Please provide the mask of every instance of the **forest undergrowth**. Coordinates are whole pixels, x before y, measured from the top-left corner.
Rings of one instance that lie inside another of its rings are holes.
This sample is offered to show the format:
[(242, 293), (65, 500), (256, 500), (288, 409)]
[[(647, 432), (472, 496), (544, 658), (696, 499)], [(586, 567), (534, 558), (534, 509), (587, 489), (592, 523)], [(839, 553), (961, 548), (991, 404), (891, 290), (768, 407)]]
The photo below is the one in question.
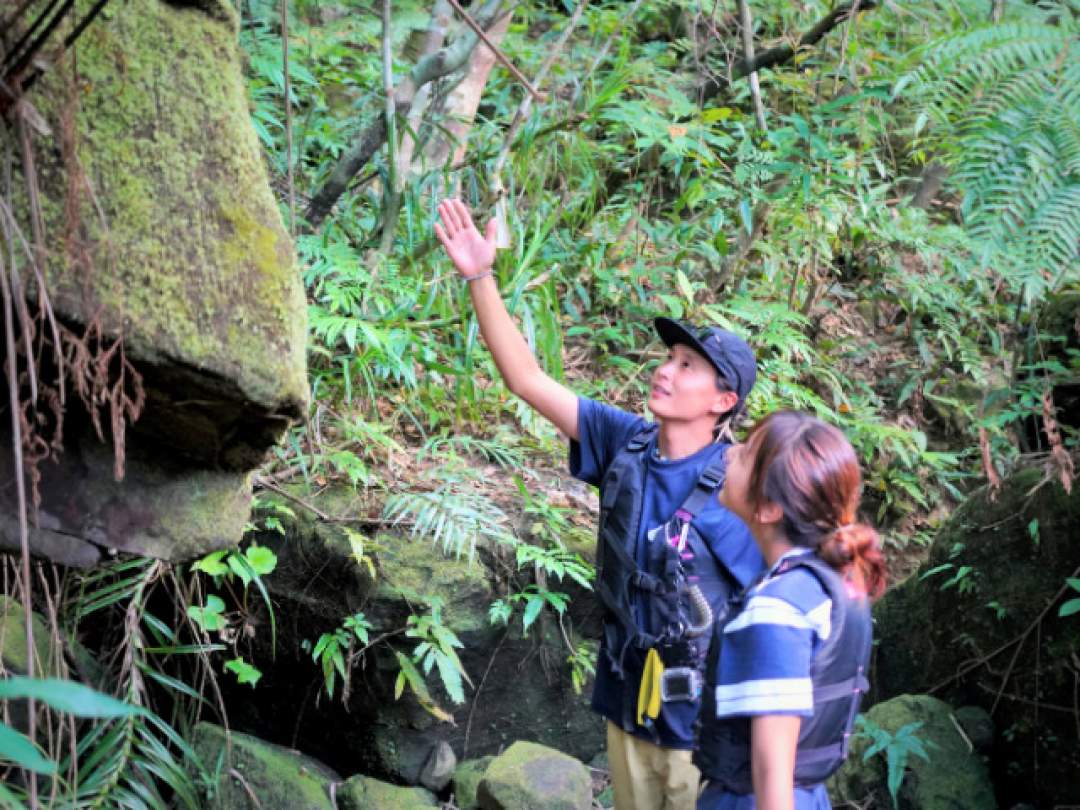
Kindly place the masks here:
[[(310, 409), (258, 474), (254, 530), (277, 532), (296, 510), (348, 526), (356, 562), (377, 577), (371, 526), (397, 531), (400, 542), (436, 543), (452, 558), (499, 546), (512, 550), (514, 586), (491, 606), (492, 623), (520, 622), (523, 631), (568, 609), (561, 582), (587, 587), (593, 572), (585, 550), (595, 524), (589, 493), (569, 482), (561, 437), (506, 391), (484, 347), (462, 283), (433, 240), (435, 205), (448, 194), (462, 196), (480, 219), (497, 218), (501, 250), (495, 267), (500, 289), (545, 370), (580, 393), (642, 413), (648, 376), (663, 350), (651, 327), (657, 314), (724, 326), (747, 337), (760, 361), (751, 417), (782, 408), (804, 409), (844, 428), (860, 455), (866, 480), (864, 514), (883, 532), (894, 578), (912, 570), (953, 508), (977, 487), (996, 487), (1017, 466), (1039, 465), (1046, 480), (1071, 484), (1080, 415), (1059, 413), (1053, 392), (1077, 378), (1080, 325), (1060, 316), (1080, 290), (1080, 13), (1072, 2), (754, 2), (475, 3), (469, 9), (493, 47), (480, 44), (450, 0), (372, 4), (344, 0), (239, 0), (236, 8), (254, 126), (296, 251), (308, 298)], [(195, 807), (194, 792), (178, 761), (192, 757), (181, 734), (198, 714), (226, 713), (215, 678), (257, 686), (260, 674), (242, 653), (250, 605), (272, 603), (260, 579), (274, 569), (273, 554), (251, 541), (240, 552), (217, 552), (189, 567), (129, 559), (84, 578), (65, 574), (60, 624), (78, 634), (92, 615), (122, 674), (123, 698), (168, 718), (101, 705), (103, 721), (77, 752), (61, 731), (47, 749), (70, 775), (91, 761), (68, 789), (80, 808), (143, 795)], [(458, 658), (459, 642), (431, 603), (384, 638), (358, 613), (310, 642), (330, 696), (347, 691), (352, 664), (377, 642), (393, 645), (398, 662), (397, 694), (408, 690), (437, 716), (469, 687)], [(581, 688), (595, 655), (564, 627), (565, 660)], [(320, 497), (328, 488), (352, 493), (348, 514), (331, 514)], [(147, 607), (161, 590), (173, 597), (173, 622)], [(752, 19), (754, 49), (739, 35), (743, 10)]]

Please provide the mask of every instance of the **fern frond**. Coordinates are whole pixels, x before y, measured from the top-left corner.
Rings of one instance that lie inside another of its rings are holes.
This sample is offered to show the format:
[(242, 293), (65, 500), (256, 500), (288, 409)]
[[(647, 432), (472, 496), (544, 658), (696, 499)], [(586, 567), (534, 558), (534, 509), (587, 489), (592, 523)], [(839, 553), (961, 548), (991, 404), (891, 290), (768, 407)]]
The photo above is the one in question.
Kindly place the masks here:
[(393, 495), (386, 501), (383, 518), (396, 525), (411, 518), (414, 522), (410, 533), (415, 536), (427, 536), (435, 543), (441, 545), (445, 553), (459, 556), (467, 550), (470, 562), (474, 556), (478, 539), (485, 538), (500, 543), (515, 543), (515, 538), (509, 528), (509, 518), (488, 495), (460, 492), (448, 485), (431, 492), (410, 492)]

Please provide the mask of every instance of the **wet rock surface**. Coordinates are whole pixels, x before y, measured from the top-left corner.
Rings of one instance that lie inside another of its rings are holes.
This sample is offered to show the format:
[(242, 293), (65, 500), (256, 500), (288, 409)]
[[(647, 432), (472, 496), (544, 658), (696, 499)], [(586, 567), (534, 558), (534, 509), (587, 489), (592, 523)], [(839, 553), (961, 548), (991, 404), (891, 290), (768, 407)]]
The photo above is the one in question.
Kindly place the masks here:
[(1080, 804), (1080, 750), (1075, 721), (1076, 662), (1080, 653), (1080, 624), (1075, 617), (1058, 617), (1059, 607), (1070, 595), (1065, 578), (1080, 576), (1080, 545), (1076, 541), (1080, 520), (1080, 486), (1068, 493), (1040, 467), (1019, 472), (1005, 481), (996, 500), (985, 489), (969, 498), (939, 532), (926, 561), (914, 575), (891, 590), (875, 607), (876, 637), (871, 697), (878, 702), (904, 693), (931, 692), (957, 706), (976, 706), (992, 713), (998, 736), (989, 752), (1002, 806), (1036, 797), (1048, 806)]
[[(34, 138), (44, 232), (61, 248), (51, 251), (43, 272), (53, 310), (64, 334), (66, 389), (63, 453), (39, 464), (41, 507), (30, 541), (35, 554), (70, 565), (91, 566), (111, 549), (182, 561), (240, 540), (251, 493), (247, 474), (306, 407), (306, 307), (290, 239), (281, 222), (249, 115), (236, 39), (237, 17), (230, 4), (212, 0), (185, 3), (133, 0), (109, 11), (80, 37), (77, 56), (45, 73), (29, 98), (49, 128)], [(17, 514), (7, 421), (0, 429), (0, 514)], [(18, 530), (0, 520), (0, 549), (18, 548)], [(113, 445), (119, 443), (127, 460), (123, 481), (114, 472)], [(40, 379), (60, 397), (45, 351)], [(82, 172), (94, 195), (73, 193), (73, 174)], [(81, 403), (93, 398), (104, 442)], [(30, 211), (25, 192), (15, 189), (15, 211)], [(121, 435), (112, 428), (118, 418), (129, 423), (139, 414)]]
[[(940, 700), (926, 695), (904, 695), (874, 706), (866, 715), (868, 723), (895, 738), (907, 727), (919, 741), (928, 757), (924, 758), (913, 751), (907, 752), (905, 773), (897, 795), (897, 810), (993, 810), (997, 807), (987, 765), (961, 730), (952, 707)], [(888, 786), (888, 756), (898, 756), (898, 748), (888, 749), (864, 758), (873, 741), (865, 730), (853, 740), (848, 760), (829, 782), (830, 795), (836, 807), (852, 802), (858, 806), (892, 807)]]

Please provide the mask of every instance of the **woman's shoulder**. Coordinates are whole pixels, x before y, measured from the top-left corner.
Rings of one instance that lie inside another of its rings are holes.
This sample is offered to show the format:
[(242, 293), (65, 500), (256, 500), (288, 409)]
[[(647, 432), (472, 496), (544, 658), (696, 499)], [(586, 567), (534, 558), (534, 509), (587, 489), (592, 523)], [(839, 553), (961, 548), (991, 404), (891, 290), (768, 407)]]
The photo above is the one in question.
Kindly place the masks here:
[(784, 613), (788, 615), (791, 626), (799, 626), (814, 630), (822, 639), (827, 638), (830, 632), (832, 600), (819, 579), (807, 567), (795, 566), (769, 578), (751, 592), (746, 607), (753, 613), (760, 613), (766, 610), (771, 613)]

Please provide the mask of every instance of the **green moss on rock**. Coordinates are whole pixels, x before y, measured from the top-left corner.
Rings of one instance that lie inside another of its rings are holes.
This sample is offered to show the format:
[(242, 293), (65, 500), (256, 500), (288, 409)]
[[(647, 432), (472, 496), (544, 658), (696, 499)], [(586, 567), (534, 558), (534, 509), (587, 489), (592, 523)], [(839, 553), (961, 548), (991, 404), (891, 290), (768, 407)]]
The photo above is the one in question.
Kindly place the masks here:
[[(0, 593), (0, 659), (7, 674), (25, 676), (28, 672), (27, 641), (23, 603)], [(57, 651), (50, 642), (52, 637), (46, 621), (40, 614), (33, 612), (31, 620), (34, 639), (35, 657), (35, 674), (40, 675), (52, 671), (53, 657)]]
[(379, 564), (381, 574), (376, 595), (380, 599), (390, 601), (404, 599), (416, 602), (435, 598), (443, 602), (443, 621), (457, 634), (487, 629), (489, 623), (487, 611), (491, 596), (485, 567), (475, 562), (471, 563), (465, 558), (456, 559), (447, 557), (440, 548), (425, 539), (382, 534), (377, 539)]
[(484, 810), (589, 810), (592, 801), (591, 782), (588, 771), (580, 761), (553, 749), (530, 742), (518, 741), (493, 760), (486, 771), (478, 789), (478, 806)]
[(477, 802), (477, 791), (487, 769), (495, 758), (491, 756), (465, 761), (459, 764), (453, 775), (453, 793), (456, 806), (462, 810), (476, 810), (479, 806)]
[[(83, 242), (91, 246), (91, 269), (78, 271), (62, 249), (54, 252), (47, 276), (52, 299), (62, 317), (85, 323), (97, 317), (108, 335), (123, 333), (130, 357), (159, 364), (178, 363), (235, 384), (247, 399), (271, 411), (300, 412), (307, 395), (305, 372), (305, 304), (291, 244), (275, 204), (252, 125), (237, 52), (235, 12), (216, 0), (203, 0), (195, 7), (148, 0), (130, 0), (86, 31), (77, 48), (77, 80), (69, 63), (48, 72), (31, 99), (57, 132), (73, 129), (79, 161), (93, 187), (103, 218), (87, 195), (80, 201), (78, 224)], [(68, 174), (57, 144), (41, 140), (39, 153), (47, 228), (51, 234), (64, 234)]]
[(342, 810), (422, 810), (441, 806), (433, 794), (422, 788), (397, 786), (361, 775), (350, 778), (337, 792), (338, 807)]
[(194, 730), (194, 750), (212, 780), (213, 788), (208, 793), (203, 810), (313, 810), (336, 810), (330, 794), (331, 785), (341, 780), (336, 773), (318, 761), (292, 750), (237, 732), (228, 733), (221, 727), (208, 723), (199, 723)]
[[(875, 700), (930, 690), (956, 705), (975, 705), (994, 710), (994, 723), (1012, 740), (1011, 744), (994, 746), (994, 773), (1001, 795), (1015, 801), (1035, 801), (1046, 806), (1080, 804), (1080, 746), (1060, 744), (1063, 739), (1075, 739), (1075, 722), (1070, 713), (1039, 711), (1029, 698), (1037, 694), (1041, 703), (1068, 707), (1074, 702), (1075, 678), (1072, 662), (1080, 653), (1080, 620), (1056, 615), (1065, 581), (1080, 565), (1076, 528), (1080, 523), (1080, 485), (1067, 492), (1038, 466), (1007, 477), (995, 499), (985, 489), (976, 493), (956, 511), (939, 533), (924, 564), (916, 574), (888, 593), (875, 608), (876, 649), (871, 680)], [(996, 650), (983, 664), (969, 666)]]
[[(924, 695), (904, 695), (874, 706), (867, 714), (868, 721), (892, 735), (911, 723), (921, 724), (915, 732), (927, 750), (929, 758), (925, 760), (913, 754), (907, 757), (905, 776), (898, 795), (898, 810), (994, 810), (997, 806), (986, 765), (978, 754), (971, 751), (967, 740), (961, 735), (949, 705), (933, 697)], [(848, 760), (829, 782), (830, 794), (835, 807), (847, 802), (866, 807), (869, 798), (874, 807), (890, 807), (891, 801), (887, 787), (887, 760), (884, 752), (872, 756), (866, 761), (863, 757), (872, 742), (866, 735), (858, 735), (854, 739)]]

